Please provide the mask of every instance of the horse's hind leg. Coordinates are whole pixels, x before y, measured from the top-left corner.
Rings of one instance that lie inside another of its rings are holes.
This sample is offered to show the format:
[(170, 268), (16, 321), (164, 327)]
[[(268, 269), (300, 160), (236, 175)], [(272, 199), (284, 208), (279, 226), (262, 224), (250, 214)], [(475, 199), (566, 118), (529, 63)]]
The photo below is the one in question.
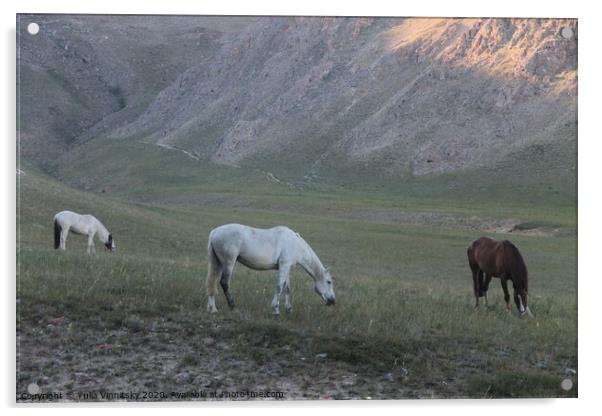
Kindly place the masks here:
[(206, 280), (208, 300), (207, 305), (207, 311), (210, 313), (217, 313), (217, 309), (215, 303), (215, 298), (217, 291), (217, 277), (221, 275), (222, 269), (221, 263), (215, 254), (210, 244), (208, 250), (208, 271)]
[(63, 227), (60, 233), (60, 249), (64, 251), (65, 249), (66, 251), (66, 241), (69, 230), (69, 227)]
[(473, 288), (476, 301), (475, 308), (479, 307), (480, 287), (479, 282), (481, 271), (473, 268), (472, 270), (473, 280)]
[(292, 306), (290, 302), (290, 274), (286, 279), (284, 290), (285, 296), (285, 306), (287, 314), (292, 312)]
[(479, 297), (483, 297), (485, 294), (485, 275), (483, 271), (481, 270), (479, 270), (478, 275), (478, 281)]
[(510, 297), (507, 285), (507, 280), (506, 278), (502, 276), (501, 279), (501, 283), (504, 293), (504, 300), (505, 300), (508, 312), (512, 311), (511, 310), (510, 303)]
[(229, 307), (233, 309), (235, 305), (232, 295), (229, 292), (229, 284), (232, 274), (235, 262), (233, 261), (224, 265), (220, 281), (220, 284), (223, 290)]
[[(280, 314), (279, 306), (280, 302), (280, 297), (282, 290), (286, 288), (291, 264), (286, 264), (282, 263), (284, 264), (279, 264), (277, 285), (276, 285), (274, 297), (272, 302), (273, 314), (278, 317)], [(288, 310), (290, 303), (287, 307)]]
[(492, 276), (491, 274), (485, 274), (485, 279), (483, 288), (483, 292), (485, 300), (485, 303), (487, 306), (488, 302), (487, 294), (490, 282), (491, 282)]

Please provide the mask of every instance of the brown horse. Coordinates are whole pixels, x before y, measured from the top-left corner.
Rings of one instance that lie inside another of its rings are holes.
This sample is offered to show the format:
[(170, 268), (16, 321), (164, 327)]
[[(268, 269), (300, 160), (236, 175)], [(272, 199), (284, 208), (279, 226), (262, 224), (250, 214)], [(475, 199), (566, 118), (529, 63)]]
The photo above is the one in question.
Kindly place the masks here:
[(527, 314), (532, 317), (527, 301), (528, 295), (528, 272), (522, 256), (516, 246), (508, 240), (499, 241), (486, 237), (481, 237), (471, 243), (467, 251), (469, 265), (472, 271), (474, 292), (476, 300), (475, 308), (479, 306), (479, 298), (484, 296), (487, 304), (487, 291), (492, 277), (499, 277), (504, 291), (504, 298), (508, 309), (510, 312), (510, 297), (506, 281), (510, 280), (513, 284), (514, 294), (514, 301), (521, 317)]

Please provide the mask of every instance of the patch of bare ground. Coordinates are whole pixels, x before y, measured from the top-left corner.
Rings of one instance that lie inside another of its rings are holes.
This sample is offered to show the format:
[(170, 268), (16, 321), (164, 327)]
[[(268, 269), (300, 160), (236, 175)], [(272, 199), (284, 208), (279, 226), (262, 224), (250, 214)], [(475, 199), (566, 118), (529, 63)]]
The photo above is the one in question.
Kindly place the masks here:
[(402, 223), (414, 225), (428, 226), (436, 228), (447, 228), (471, 230), (479, 230), (491, 232), (507, 232), (513, 228), (517, 221), (513, 219), (502, 219), (486, 218), (475, 216), (456, 215), (447, 213), (433, 212), (401, 211), (366, 211), (360, 213), (357, 219), (383, 222)]
[(509, 233), (529, 236), (544, 237), (559, 235), (563, 231), (559, 228), (550, 228), (552, 229), (544, 228), (522, 229), (515, 226), (510, 229), (501, 231), (501, 232), (505, 233)]
[[(515, 234), (531, 236), (554, 236), (561, 233), (563, 229), (556, 227), (542, 227), (536, 226), (527, 228), (523, 227), (521, 221), (512, 218), (502, 219), (437, 212), (399, 210), (355, 209), (351, 210), (335, 208), (313, 208), (312, 214), (324, 216), (330, 216), (352, 220), (425, 226), (434, 228), (457, 229), (502, 234)], [(303, 212), (303, 210), (290, 206), (272, 206), (272, 210), (279, 210), (283, 212)]]
[[(102, 315), (84, 317), (46, 316), (40, 307), (37, 312), (21, 320), (18, 332), (18, 360), (17, 401), (28, 401), (19, 397), (31, 383), (36, 383), (43, 393), (63, 393), (64, 401), (147, 400), (277, 400), (451, 397), (459, 397), (464, 389), (463, 373), (470, 372), (470, 363), (452, 363), (448, 357), (438, 355), (433, 348), (425, 345), (390, 346), (376, 342), (302, 334), (284, 329), (278, 322), (258, 324), (246, 322), (234, 313), (227, 317), (209, 317), (201, 312), (180, 312), (177, 316), (144, 319), (132, 314), (124, 322)], [(424, 371), (428, 371), (429, 377), (423, 378)]]
[(571, 231), (565, 230), (561, 227), (544, 225), (538, 226), (527, 226), (519, 220), (511, 218), (493, 218), (434, 212), (424, 212), (402, 211), (391, 212), (381, 211), (368, 211), (359, 215), (358, 219), (384, 222), (403, 223), (414, 225), (427, 226), (437, 228), (458, 229), (476, 231), (487, 233), (508, 234), (541, 237), (550, 237), (557, 236)]
[(541, 229), (523, 230), (518, 229), (514, 226), (508, 227), (501, 226), (503, 227), (494, 227), (489, 230), (490, 232), (500, 234), (511, 234), (520, 235), (541, 237), (545, 237), (552, 236), (558, 232), (558, 230), (545, 230)]

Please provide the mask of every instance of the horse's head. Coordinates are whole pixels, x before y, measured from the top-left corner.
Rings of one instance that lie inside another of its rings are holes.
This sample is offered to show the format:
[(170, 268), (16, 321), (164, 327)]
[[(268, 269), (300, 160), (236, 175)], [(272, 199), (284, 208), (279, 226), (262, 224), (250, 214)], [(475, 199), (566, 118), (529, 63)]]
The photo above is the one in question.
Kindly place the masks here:
[(329, 269), (325, 268), (322, 272), (320, 276), (315, 276), (315, 283), (314, 288), (317, 294), (321, 296), (328, 306), (335, 304), (336, 300), (333, 284)]
[(113, 234), (109, 234), (108, 238), (104, 245), (105, 245), (106, 249), (112, 252), (113, 251), (116, 249), (112, 235)]

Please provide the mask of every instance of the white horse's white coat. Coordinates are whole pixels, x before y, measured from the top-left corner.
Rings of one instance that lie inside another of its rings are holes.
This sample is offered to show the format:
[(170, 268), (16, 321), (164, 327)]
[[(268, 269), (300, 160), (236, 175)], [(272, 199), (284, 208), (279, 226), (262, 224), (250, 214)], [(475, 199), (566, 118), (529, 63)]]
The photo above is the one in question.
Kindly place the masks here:
[(278, 270), (278, 279), (272, 303), (274, 314), (279, 316), (279, 306), (281, 291), (285, 291), (285, 305), (287, 312), (291, 312), (289, 275), (291, 267), (298, 264), (313, 278), (315, 291), (323, 298), (327, 305), (335, 304), (335, 297), (332, 279), (328, 270), (324, 267), (316, 254), (299, 234), (284, 226), (275, 227), (270, 229), (260, 229), (238, 224), (228, 224), (216, 228), (209, 233), (208, 250), (208, 268), (207, 283), (208, 303), (207, 308), (209, 312), (214, 313), (218, 311), (215, 305), (215, 295), (217, 291), (217, 282), (218, 276), (230, 308), (234, 307), (233, 298), (228, 291), (230, 280), (234, 266), (237, 261), (251, 269), (260, 270)]
[(55, 249), (66, 250), (66, 242), (67, 236), (70, 231), (76, 234), (88, 236), (87, 249), (87, 254), (95, 253), (94, 240), (94, 236), (97, 234), (102, 243), (111, 251), (115, 250), (115, 245), (111, 234), (103, 224), (92, 215), (83, 215), (70, 211), (64, 211), (57, 213), (54, 217)]

